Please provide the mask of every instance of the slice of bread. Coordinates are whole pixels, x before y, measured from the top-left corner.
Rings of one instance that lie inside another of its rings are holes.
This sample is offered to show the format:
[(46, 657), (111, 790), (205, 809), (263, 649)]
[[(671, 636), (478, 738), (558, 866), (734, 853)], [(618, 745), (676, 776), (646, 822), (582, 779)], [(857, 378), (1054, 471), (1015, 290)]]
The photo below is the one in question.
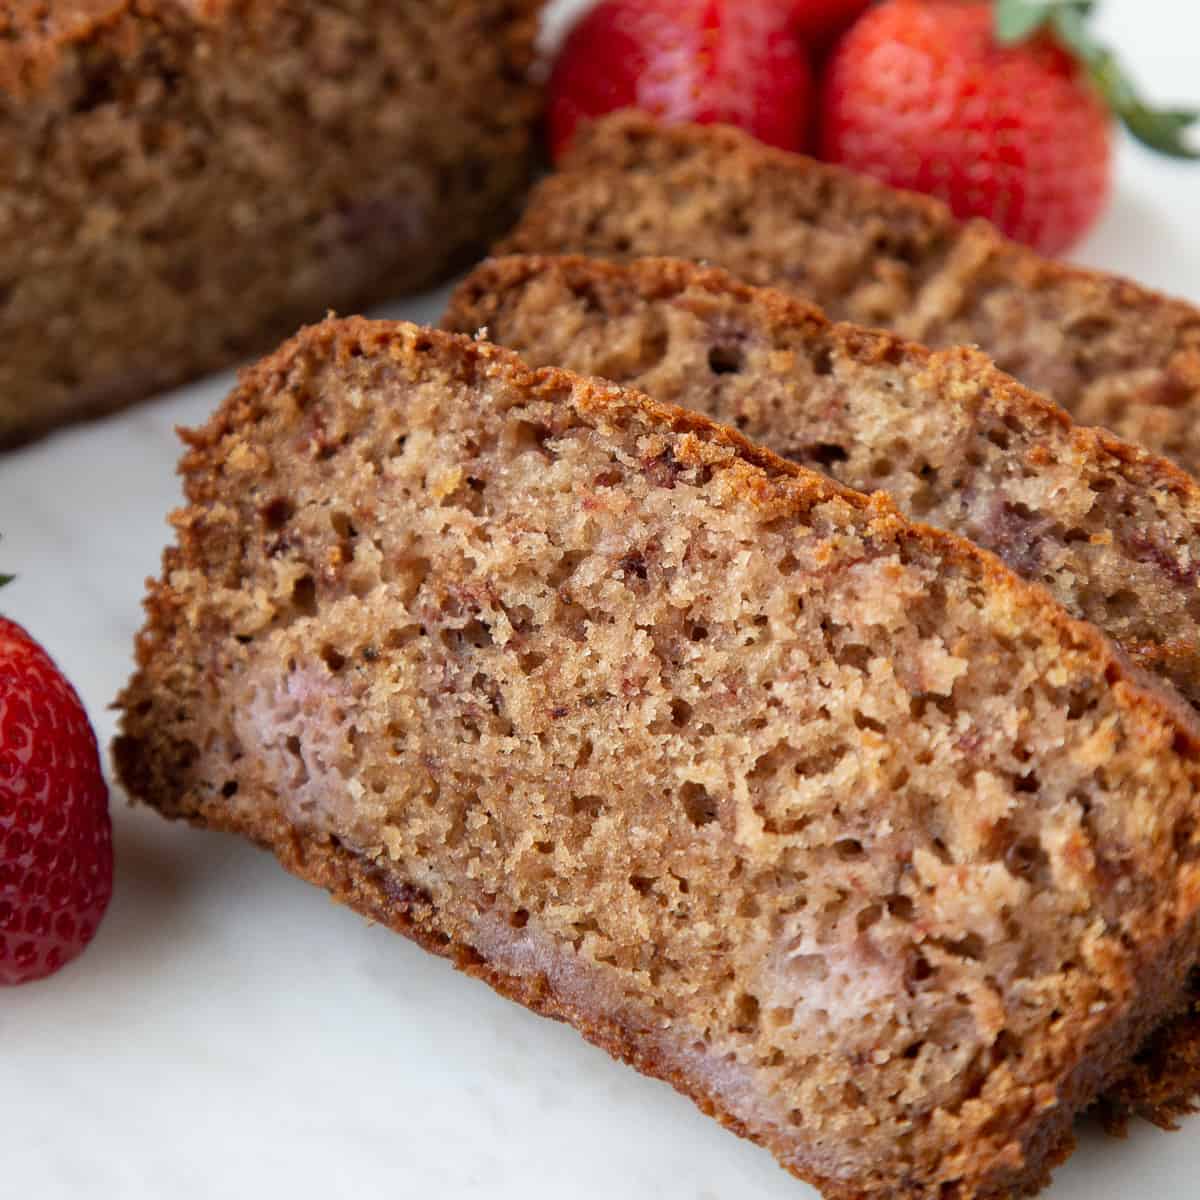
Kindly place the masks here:
[(411, 325), (353, 320), (315, 326), (247, 373), (183, 458), (187, 502), (148, 606), (115, 754), (128, 793), (166, 814), (253, 837), (295, 871), (541, 1012), (565, 1018), (609, 1051), (670, 1082), (837, 1200), (970, 1200), (1037, 1185), (1069, 1146), (1071, 1120), (1183, 998), (1186, 972), (1200, 949), (1200, 735), (1192, 712), (1131, 667), (1104, 637), (965, 540), (903, 520), (885, 497), (868, 498), (774, 456), (706, 418), (558, 370), (529, 368), (507, 350)]
[(648, 117), (626, 111), (599, 121), (579, 136), (561, 168), (534, 192), (519, 230), (502, 245), (501, 253), (581, 253), (604, 257), (667, 255), (707, 260), (753, 283), (780, 287), (814, 301), (834, 318), (890, 328), (914, 340), (937, 346), (978, 345), (1006, 371), (1065, 406), (1082, 424), (1104, 426), (1200, 474), (1200, 311), (1117, 278), (1051, 262), (1006, 239), (987, 223), (959, 224), (944, 205), (927, 197), (896, 191), (844, 170), (763, 146), (733, 128), (659, 126)]
[(830, 324), (816, 309), (777, 291), (749, 288), (722, 271), (703, 269), (683, 260), (637, 260), (624, 266), (592, 259), (523, 258), (495, 259), (479, 267), (458, 289), (445, 316), (446, 327), (468, 333), (484, 327), (490, 340), (518, 351), (532, 365), (553, 365), (635, 386), (655, 399), (693, 408), (737, 429), (784, 457), (820, 469), (859, 491), (887, 490), (906, 515), (955, 532), (995, 552), (1018, 573), (1047, 587), (1071, 613), (1096, 623), (1140, 663), (1170, 680), (1195, 704), (1200, 695), (1200, 486), (1177, 467), (1098, 430), (1073, 427), (1065, 412), (1001, 374), (982, 354), (962, 349), (933, 353), (890, 335)]
[[(1012, 382), (980, 354), (963, 349), (933, 353), (889, 335), (829, 324), (813, 307), (775, 290), (748, 288), (724, 272), (677, 260), (636, 260), (623, 265), (591, 259), (515, 257), (483, 263), (455, 293), (445, 317), (447, 327), (465, 332), (485, 327), (491, 339), (515, 349), (534, 365), (557, 365), (639, 387), (658, 400), (683, 404), (741, 429), (754, 440), (862, 490), (886, 489), (908, 515), (950, 529), (999, 554), (1016, 571), (1045, 585), (1067, 609), (1098, 624), (1144, 666), (1172, 681), (1195, 705), (1200, 698), (1200, 494), (1190, 475), (1101, 431), (1073, 427), (1063, 411)], [(1109, 1114), (1134, 1111), (1163, 1126), (1191, 1109), (1200, 1084), (1200, 974), (1196, 975), (1188, 1011), (1162, 1029), (1105, 1098)]]

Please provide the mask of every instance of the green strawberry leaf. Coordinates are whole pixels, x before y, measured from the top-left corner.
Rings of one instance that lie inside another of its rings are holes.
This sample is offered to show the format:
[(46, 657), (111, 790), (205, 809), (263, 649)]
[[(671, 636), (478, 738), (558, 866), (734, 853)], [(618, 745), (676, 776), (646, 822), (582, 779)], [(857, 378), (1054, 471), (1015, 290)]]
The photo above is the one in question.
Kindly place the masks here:
[(1139, 142), (1151, 149), (1175, 158), (1200, 160), (1200, 151), (1186, 141), (1184, 135), (1200, 121), (1200, 111), (1191, 109), (1157, 109), (1146, 102), (1121, 67), (1114, 53), (1095, 41), (1087, 24), (1095, 6), (1094, 0), (997, 0), (995, 7), (995, 35), (1000, 44), (1015, 45), (1046, 29), (1085, 66), (1093, 83), (1113, 113)]
[(995, 9), (995, 29), (997, 40), (1003, 45), (1013, 45), (1027, 39), (1049, 20), (1054, 0), (998, 0)]
[(0, 588), (12, 582), (16, 578), (15, 575), (4, 574), (0, 574)]
[(1004, 45), (1014, 45), (1027, 39), (1043, 28), (1053, 23), (1060, 14), (1070, 12), (1082, 18), (1089, 16), (1094, 6), (1094, 0), (997, 0), (995, 7), (995, 30), (998, 41)]
[(1052, 27), (1057, 36), (1085, 65), (1094, 84), (1112, 110), (1136, 139), (1149, 148), (1169, 156), (1184, 159), (1200, 159), (1200, 151), (1188, 145), (1183, 136), (1200, 118), (1200, 113), (1190, 109), (1157, 109), (1146, 103), (1122, 68), (1114, 53), (1093, 41), (1081, 16), (1064, 12), (1055, 15)]
[(1138, 102), (1120, 111), (1121, 117), (1131, 134), (1145, 146), (1171, 157), (1192, 160), (1200, 160), (1200, 151), (1186, 141), (1182, 135), (1200, 122), (1200, 110), (1155, 110)]

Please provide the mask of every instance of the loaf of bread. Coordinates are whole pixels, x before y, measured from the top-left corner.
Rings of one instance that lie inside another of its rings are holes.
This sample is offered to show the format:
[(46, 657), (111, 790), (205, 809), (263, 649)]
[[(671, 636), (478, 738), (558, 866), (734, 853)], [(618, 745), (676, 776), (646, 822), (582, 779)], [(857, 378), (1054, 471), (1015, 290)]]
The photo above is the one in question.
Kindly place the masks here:
[(187, 499), (137, 646), (138, 671), (120, 700), (119, 775), (132, 796), (172, 816), (250, 836), (295, 871), (541, 1012), (567, 1019), (604, 1048), (676, 1086), (836, 1200), (970, 1200), (1035, 1186), (1069, 1146), (1071, 1120), (1181, 1000), (1200, 937), (1200, 739), (1192, 712), (1131, 667), (1104, 637), (965, 540), (903, 520), (883, 496), (870, 499), (765, 452), (703, 417), (558, 370), (529, 368), (507, 350), (410, 325), (349, 320), (313, 327), (249, 372), (191, 445), (182, 463)]
[(636, 112), (608, 116), (580, 134), (560, 170), (535, 190), (521, 224), (499, 252), (593, 255), (603, 257), (666, 255), (706, 260), (752, 283), (778, 287), (814, 301), (835, 319), (888, 328), (932, 346), (978, 345), (1010, 374), (1064, 406), (1081, 424), (1103, 426), (1200, 474), (1200, 311), (1117, 278), (1051, 262), (1006, 239), (985, 222), (962, 224), (937, 200), (891, 189), (845, 170), (763, 146), (732, 127), (663, 127)]
[(531, 364), (559, 366), (636, 387), (656, 399), (699, 410), (789, 459), (814, 467), (861, 491), (886, 490), (906, 515), (958, 533), (997, 554), (1017, 572), (1046, 586), (1069, 611), (1100, 626), (1143, 666), (1168, 678), (1192, 703), (1200, 703), (1200, 487), (1180, 469), (1099, 430), (1074, 427), (1065, 412), (1003, 375), (980, 353), (962, 349), (932, 353), (893, 336), (829, 322), (815, 309), (778, 291), (746, 287), (725, 273), (676, 259), (637, 260), (624, 265), (583, 258), (514, 257), (485, 262), (458, 289), (445, 316), (446, 327), (468, 333), (484, 327), (490, 340), (512, 348)]
[(470, 259), (511, 221), (532, 171), (539, 94), (528, 78), (540, 0), (45, 0), (19, 0), (0, 8), (0, 446), (13, 444), (70, 419), (103, 412), (202, 373), (252, 356), (331, 308), (356, 308), (433, 282)]

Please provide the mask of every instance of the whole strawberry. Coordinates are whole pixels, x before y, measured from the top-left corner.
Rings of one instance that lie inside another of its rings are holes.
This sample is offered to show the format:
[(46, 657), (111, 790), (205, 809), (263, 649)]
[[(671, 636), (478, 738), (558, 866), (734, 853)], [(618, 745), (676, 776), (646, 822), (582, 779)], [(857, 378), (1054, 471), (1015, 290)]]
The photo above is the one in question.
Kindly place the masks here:
[[(548, 122), (551, 152), (557, 159), (568, 145), (579, 122), (623, 107), (640, 107), (667, 121), (736, 124), (767, 143), (789, 149), (802, 149), (812, 122), (813, 82), (808, 45), (797, 31), (796, 2), (776, 0), (602, 0), (571, 29), (556, 61), (548, 88)], [(847, 9), (846, 1), (822, 0), (826, 21), (832, 8)]]
[(1051, 255), (1065, 250), (1091, 226), (1104, 207), (1110, 190), (1113, 111), (1145, 142), (1169, 154), (1191, 155), (1179, 137), (1195, 115), (1187, 112), (1155, 112), (1141, 103), (1107, 51), (1092, 42), (1084, 22), (1092, 5), (1081, 0), (974, 0), (889, 0), (867, 11), (838, 44), (823, 80), (821, 155), (899, 187), (936, 195), (946, 201), (959, 217), (987, 217), (1008, 235)]
[(855, 19), (869, 7), (873, 0), (785, 0), (793, 17), (796, 34), (810, 46), (818, 51), (825, 48), (851, 25)]
[(1046, 38), (1011, 48), (999, 45), (994, 36), (992, 5), (954, 0), (891, 0), (866, 14), (838, 46), (825, 78), (822, 135), (822, 156), (898, 186), (939, 196), (961, 217), (988, 217), (1010, 236), (1052, 254), (1062, 251), (1095, 222), (1110, 193), (1110, 116), (1074, 59)]
[(96, 740), (78, 696), (48, 656), (20, 626), (0, 616), (0, 984), (17, 984), (47, 976), (79, 954), (91, 939), (112, 895), (113, 861), (108, 797), (100, 766)]

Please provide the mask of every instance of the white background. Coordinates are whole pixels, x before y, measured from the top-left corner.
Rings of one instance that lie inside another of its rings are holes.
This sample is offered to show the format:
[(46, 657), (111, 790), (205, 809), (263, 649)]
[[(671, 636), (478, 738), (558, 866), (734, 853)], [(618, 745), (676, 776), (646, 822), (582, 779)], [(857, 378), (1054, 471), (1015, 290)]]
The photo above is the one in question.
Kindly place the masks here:
[[(0, 1195), (36, 1200), (231, 1197), (468, 1197), (520, 1200), (567, 1196), (704, 1200), (814, 1196), (777, 1168), (769, 1155), (721, 1130), (671, 1090), (608, 1060), (566, 1028), (535, 1018), (398, 937), (364, 923), (236, 839), (174, 827), (113, 795), (118, 867), (115, 900), (92, 949), (58, 977), (0, 994)], [(177, 502), (175, 424), (200, 423), (231, 384), (226, 374), (104, 423), (69, 431), (0, 461), (0, 565), (21, 577), (0, 598), (1, 609), (37, 633), (79, 688), (103, 745), (115, 730), (109, 705), (128, 672), (144, 577), (157, 571), (166, 511)], [(1200, 168), (1167, 164), (1125, 144), (1112, 210), (1076, 257), (1200, 302)], [(1200, 1195), (1199, 1117), (1175, 1136), (1140, 1127), (1123, 1143), (1083, 1128), (1081, 1150), (1057, 1176), (1050, 1200), (1193, 1200)], [(1181, 0), (1107, 0), (1101, 25), (1157, 99), (1200, 102), (1200, 10)], [(434, 320), (441, 294), (385, 309), (385, 315)]]

